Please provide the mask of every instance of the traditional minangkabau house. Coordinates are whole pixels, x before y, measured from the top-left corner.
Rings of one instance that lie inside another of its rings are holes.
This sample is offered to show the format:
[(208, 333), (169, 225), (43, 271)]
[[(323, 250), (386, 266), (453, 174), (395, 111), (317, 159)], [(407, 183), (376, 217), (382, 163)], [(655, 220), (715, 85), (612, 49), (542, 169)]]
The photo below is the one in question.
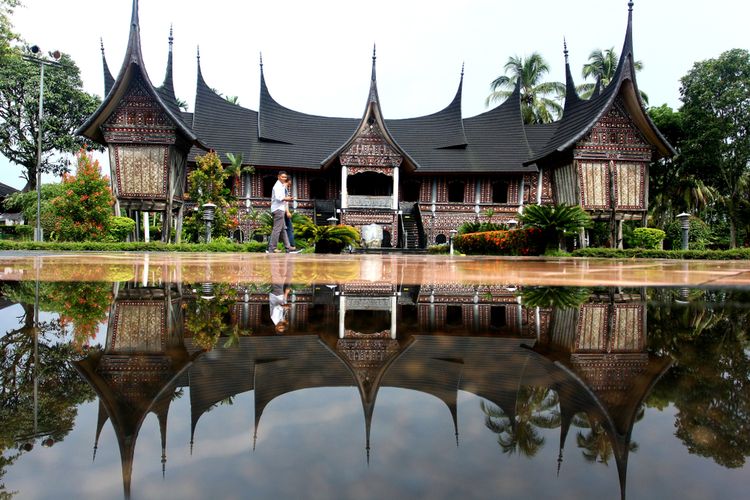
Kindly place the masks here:
[[(230, 181), (242, 212), (270, 207), (270, 193), (279, 169), (288, 170), (293, 182), (294, 208), (324, 225), (331, 217), (354, 226), (377, 224), (383, 228), (383, 247), (414, 248), (442, 242), (464, 221), (486, 220), (486, 211), (491, 208), (496, 222), (514, 223), (526, 204), (566, 203), (582, 206), (596, 221), (609, 221), (614, 243), (621, 245), (622, 221), (635, 220), (645, 224), (648, 205), (648, 164), (654, 159), (675, 153), (647, 115), (636, 83), (632, 34), (632, 2), (628, 3), (628, 22), (620, 61), (612, 81), (586, 101), (577, 95), (566, 54), (566, 98), (561, 120), (550, 124), (524, 125), (521, 114), (521, 93), (518, 87), (504, 103), (480, 115), (464, 118), (461, 112), (463, 69), (454, 98), (445, 108), (430, 115), (405, 119), (387, 119), (382, 113), (378, 94), (375, 51), (369, 90), (362, 118), (334, 118), (307, 114), (288, 109), (273, 99), (267, 87), (261, 59), (259, 110), (251, 110), (226, 101), (206, 83), (198, 60), (196, 99), (193, 113), (180, 112), (172, 85), (172, 35), (164, 84), (155, 88), (147, 74), (141, 53), (138, 1), (134, 0), (130, 36), (123, 67), (114, 79), (104, 58), (105, 102), (76, 132), (109, 148), (116, 209), (137, 219), (137, 212), (162, 211), (166, 225), (173, 225), (179, 240), (185, 202), (186, 175), (201, 152), (212, 148), (228, 164), (227, 153), (239, 154), (256, 170)], [(252, 222), (243, 222), (235, 237), (243, 239)], [(581, 244), (586, 246), (587, 238), (582, 233)], [(162, 231), (165, 241), (170, 231)]]

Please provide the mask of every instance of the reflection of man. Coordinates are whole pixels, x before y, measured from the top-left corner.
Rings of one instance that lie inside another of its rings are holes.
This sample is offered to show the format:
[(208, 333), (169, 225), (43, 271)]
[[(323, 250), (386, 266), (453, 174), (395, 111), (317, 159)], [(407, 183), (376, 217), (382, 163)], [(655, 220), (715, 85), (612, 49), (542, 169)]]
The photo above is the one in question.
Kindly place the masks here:
[(274, 185), (271, 198), (271, 210), (273, 218), (273, 226), (269, 241), (268, 252), (277, 252), (277, 247), (280, 235), (287, 251), (291, 251), (295, 250), (290, 244), (285, 228), (284, 220), (287, 210), (287, 202), (292, 200), (293, 198), (287, 194), (286, 185), (288, 178), (286, 171), (280, 171), (277, 177), (277, 181)]
[(289, 260), (285, 257), (278, 259), (272, 259), (271, 266), (271, 272), (272, 286), (269, 295), (269, 306), (271, 319), (275, 326), (275, 331), (280, 334), (285, 333), (288, 328), (288, 311), (290, 306), (288, 303), (288, 297), (291, 290), (289, 282)]

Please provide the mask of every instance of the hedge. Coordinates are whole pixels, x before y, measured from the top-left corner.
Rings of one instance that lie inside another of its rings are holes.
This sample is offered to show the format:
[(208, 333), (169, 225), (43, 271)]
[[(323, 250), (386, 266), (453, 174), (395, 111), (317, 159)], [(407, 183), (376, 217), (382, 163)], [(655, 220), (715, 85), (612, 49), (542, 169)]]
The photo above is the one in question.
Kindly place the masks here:
[(493, 255), (539, 255), (544, 252), (545, 246), (541, 230), (534, 227), (528, 227), (519, 229), (492, 231), (459, 235), (454, 238), (454, 248), (464, 254), (470, 255), (474, 254)]
[(632, 234), (631, 241), (634, 247), (644, 249), (659, 249), (666, 235), (665, 231), (655, 228), (648, 228), (640, 227), (634, 229)]
[(633, 248), (629, 249), (595, 248), (588, 248), (575, 250), (571, 255), (575, 257), (606, 258), (646, 258), (669, 259), (712, 260), (739, 260), (750, 259), (750, 248), (745, 247), (729, 250), (666, 250)]
[(239, 243), (219, 241), (206, 244), (190, 243), (168, 244), (157, 242), (44, 242), (0, 240), (0, 250), (30, 251), (34, 250), (57, 251), (139, 251), (162, 252), (265, 252), (268, 243), (254, 241), (246, 243)]

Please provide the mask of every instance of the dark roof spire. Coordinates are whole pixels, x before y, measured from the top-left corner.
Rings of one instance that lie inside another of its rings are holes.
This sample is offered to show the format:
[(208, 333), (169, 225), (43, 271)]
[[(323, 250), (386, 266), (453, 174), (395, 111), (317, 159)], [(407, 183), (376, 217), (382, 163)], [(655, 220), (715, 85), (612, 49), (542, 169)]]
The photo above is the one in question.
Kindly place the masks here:
[(564, 38), (564, 52), (566, 75), (566, 83), (565, 81), (566, 88), (565, 103), (563, 111), (564, 116), (565, 111), (571, 109), (571, 106), (579, 102), (580, 98), (577, 93), (569, 62), (569, 53), (566, 39)]
[(100, 36), (100, 48), (102, 56), (103, 69), (104, 87), (104, 95), (106, 96), (109, 92), (114, 84), (115, 81), (107, 62), (103, 42), (103, 40)]

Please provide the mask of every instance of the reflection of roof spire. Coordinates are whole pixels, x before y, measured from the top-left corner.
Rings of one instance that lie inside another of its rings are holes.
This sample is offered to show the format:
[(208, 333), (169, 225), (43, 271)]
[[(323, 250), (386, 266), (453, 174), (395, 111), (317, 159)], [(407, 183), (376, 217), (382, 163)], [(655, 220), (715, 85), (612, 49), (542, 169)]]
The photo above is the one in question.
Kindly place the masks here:
[(98, 412), (96, 432), (95, 437), (95, 441), (93, 450), (93, 454), (92, 463), (95, 459), (99, 440), (103, 427), (108, 419), (108, 416), (106, 412), (106, 409), (101, 399), (99, 399), (99, 403)]

